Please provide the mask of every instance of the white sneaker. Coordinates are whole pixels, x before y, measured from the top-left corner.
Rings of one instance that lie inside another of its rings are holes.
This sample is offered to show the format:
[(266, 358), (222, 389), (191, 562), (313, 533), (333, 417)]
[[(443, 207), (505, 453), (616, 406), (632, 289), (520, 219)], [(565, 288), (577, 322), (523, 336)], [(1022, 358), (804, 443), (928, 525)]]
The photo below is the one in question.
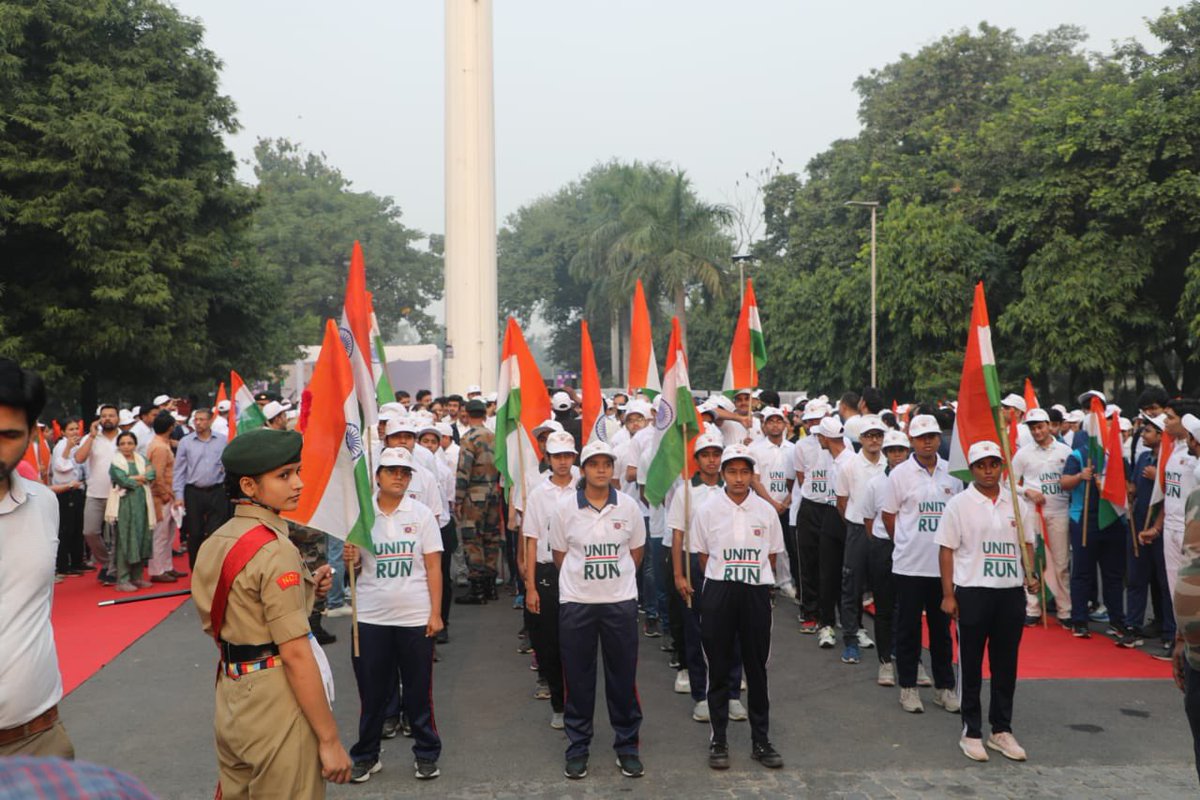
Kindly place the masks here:
[(1011, 732), (1005, 732), (1003, 733), (994, 733), (989, 736), (986, 743), (987, 747), (999, 752), (1011, 760), (1018, 761), (1025, 761), (1027, 757), (1026, 752), (1019, 744)]
[(825, 649), (833, 648), (836, 643), (836, 638), (834, 630), (831, 626), (823, 626), (818, 633), (818, 646)]
[(917, 687), (901, 687), (899, 701), (904, 711), (911, 713), (923, 713), (924, 709)]
[(353, 610), (349, 603), (335, 608), (326, 610), (325, 616), (329, 618), (352, 616)]
[(740, 687), (741, 691), (747, 691), (748, 687), (744, 675), (741, 680)]
[(701, 700), (695, 704), (692, 714), (692, 719), (698, 722), (705, 723), (710, 721), (709, 709), (707, 700)]
[(881, 686), (890, 687), (895, 686), (895, 666), (891, 661), (886, 663), (881, 663), (879, 667), (877, 679), (877, 684)]
[(930, 687), (933, 685), (932, 681), (926, 671), (923, 663), (918, 662), (917, 669), (917, 687)]
[(935, 689), (933, 700), (935, 704), (943, 707), (947, 712), (956, 713), (960, 712), (960, 703), (956, 695), (956, 691), (952, 689)]
[(748, 714), (746, 708), (739, 699), (730, 699), (728, 707), (728, 718), (732, 721), (744, 721), (748, 719)]
[(778, 592), (784, 596), (794, 600), (797, 596), (796, 588), (793, 582), (789, 581), (779, 587)]
[(550, 725), (551, 728), (557, 730), (561, 730), (565, 728), (564, 714), (560, 712), (552, 714)]
[(959, 743), (960, 748), (965, 755), (973, 761), (982, 762), (988, 761), (989, 757), (984, 747), (982, 740), (977, 738), (968, 738), (964, 736), (960, 738)]
[(859, 628), (857, 632), (858, 644), (861, 649), (872, 649), (875, 647), (875, 643), (864, 628)]
[(689, 694), (691, 689), (690, 684), (690, 677), (687, 670), (678, 670), (674, 685), (674, 693)]

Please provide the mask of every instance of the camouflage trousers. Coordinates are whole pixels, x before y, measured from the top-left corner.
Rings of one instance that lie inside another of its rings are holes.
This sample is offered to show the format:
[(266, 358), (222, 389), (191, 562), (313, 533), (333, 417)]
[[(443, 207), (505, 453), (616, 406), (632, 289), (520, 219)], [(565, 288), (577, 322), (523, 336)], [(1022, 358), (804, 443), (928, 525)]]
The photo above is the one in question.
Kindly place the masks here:
[[(328, 563), (327, 556), (326, 535), (322, 532), (288, 522), (289, 538), (299, 551), (302, 559), (310, 572), (315, 572), (319, 567)], [(325, 612), (326, 602), (323, 597), (315, 600), (313, 613)]]
[(462, 548), (467, 564), (469, 577), (473, 579), (494, 578), (498, 575), (501, 546), (503, 539), (497, 527), (471, 527), (461, 526), (458, 531), (462, 544)]

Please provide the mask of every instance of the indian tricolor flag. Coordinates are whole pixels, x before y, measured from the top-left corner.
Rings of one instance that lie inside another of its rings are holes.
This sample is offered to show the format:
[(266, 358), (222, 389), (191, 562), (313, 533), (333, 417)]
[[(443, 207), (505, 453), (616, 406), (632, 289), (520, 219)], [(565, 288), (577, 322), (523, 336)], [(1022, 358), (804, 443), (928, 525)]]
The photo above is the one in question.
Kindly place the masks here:
[(628, 391), (631, 396), (639, 392), (652, 398), (661, 392), (658, 367), (654, 351), (649, 312), (641, 280), (638, 278), (632, 305), (628, 382)]
[(580, 447), (585, 447), (594, 440), (607, 441), (607, 431), (599, 376), (588, 326), (586, 321), (581, 321), (581, 366), (580, 377), (582, 418), (581, 427), (582, 442)]
[(758, 373), (767, 363), (767, 356), (760, 318), (751, 280), (747, 279), (743, 302), (735, 330), (723, 383), (723, 392), (731, 398), (739, 390), (756, 388), (758, 384)]
[(305, 485), (296, 511), (283, 513), (285, 517), (361, 547), (370, 547), (374, 513), (371, 478), (366, 457), (362, 423), (351, 364), (333, 321), (328, 320), (321, 351), (305, 395), (309, 403), (301, 461), (301, 468)]
[(495, 419), (495, 463), (503, 478), (510, 503), (517, 509), (524, 509), (525, 486), (539, 477), (538, 466), (540, 458), (532, 432), (535, 427), (551, 416), (549, 395), (534, 358), (515, 319), (510, 317), (507, 322), (502, 348), (502, 356), (498, 381), (498, 403)]
[(1119, 414), (1114, 411), (1105, 432), (1103, 472), (1100, 479), (1100, 495), (1098, 523), (1101, 530), (1126, 515), (1127, 493), (1124, 457), (1122, 451)]
[(388, 373), (385, 346), (373, 305), (373, 296), (368, 291), (367, 295), (372, 351), (372, 370), (375, 377), (375, 396), (379, 407), (386, 403), (395, 402), (395, 396)]
[(231, 412), (228, 424), (229, 431), (227, 440), (232, 441), (238, 433), (243, 433), (262, 427), (266, 424), (266, 420), (259, 405), (239, 374), (235, 371), (231, 371), (230, 387), (231, 391)]
[(1027, 377), (1024, 383), (1024, 398), (1027, 407), (1027, 411), (1035, 408), (1039, 408), (1039, 403), (1031, 379)]
[(694, 471), (692, 455), (692, 442), (703, 429), (703, 424), (697, 416), (692, 396), (678, 318), (672, 319), (672, 326), (663, 381), (663, 391), (659, 398), (659, 408), (654, 420), (653, 458), (647, 473), (645, 496), (651, 505), (661, 505), (674, 481), (680, 478), (689, 478)]
[(974, 442), (986, 440), (999, 444), (1000, 406), (999, 382), (992, 345), (983, 284), (979, 282), (976, 286), (953, 431), (949, 465), (951, 473), (965, 482), (972, 480), (966, 453)]
[(376, 386), (371, 367), (372, 349), (370, 315), (370, 304), (366, 288), (365, 263), (360, 243), (356, 240), (353, 248), (345, 295), (343, 312), (339, 326), (339, 335), (350, 362), (358, 399), (362, 406), (362, 421), (373, 431), (377, 425), (378, 417), (376, 398)]

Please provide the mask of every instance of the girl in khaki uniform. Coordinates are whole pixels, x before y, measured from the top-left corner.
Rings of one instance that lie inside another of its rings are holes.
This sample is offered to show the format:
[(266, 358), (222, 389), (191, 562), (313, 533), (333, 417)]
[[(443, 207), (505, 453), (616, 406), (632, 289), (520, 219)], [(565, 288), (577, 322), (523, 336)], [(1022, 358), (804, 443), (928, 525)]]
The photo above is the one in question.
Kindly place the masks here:
[(307, 620), (316, 595), (323, 595), (330, 586), (329, 566), (322, 566), (315, 576), (306, 569), (279, 512), (296, 509), (303, 484), (299, 472), (302, 437), (294, 432), (259, 429), (238, 436), (222, 453), (227, 489), (237, 505), (233, 517), (202, 544), (195, 565), (192, 593), (204, 630), (216, 639), (221, 655), (216, 685), (215, 733), (220, 779), (218, 798), (324, 798), (326, 780), (344, 784), (348, 779), (352, 763), (340, 740), (330, 708), (332, 685), (323, 653), (311, 637)]

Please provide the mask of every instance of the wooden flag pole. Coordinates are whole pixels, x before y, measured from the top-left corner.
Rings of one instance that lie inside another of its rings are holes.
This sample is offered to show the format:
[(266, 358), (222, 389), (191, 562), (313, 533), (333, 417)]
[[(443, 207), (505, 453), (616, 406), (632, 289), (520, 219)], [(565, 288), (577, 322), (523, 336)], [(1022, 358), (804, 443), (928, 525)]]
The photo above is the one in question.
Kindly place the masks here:
[(363, 555), (360, 551), (355, 565), (349, 569), (349, 576), (352, 617), (352, 651), (355, 658), (360, 657), (359, 644), (359, 633), (357, 615), (356, 580), (355, 575), (358, 568), (362, 563)]
[[(1089, 478), (1085, 484), (1085, 493), (1082, 516), (1082, 546), (1087, 548), (1090, 499), (1090, 495), (1092, 480)], [(1090, 456), (1087, 460), (1086, 468), (1091, 469), (1093, 465)]]
[[(684, 560), (684, 570), (686, 582), (689, 589), (693, 587), (690, 564), (691, 560), (690, 555), (690, 482), (686, 477), (687, 465), (686, 456), (683, 471), (684, 511), (684, 524), (682, 550), (682, 556)], [(692, 606), (692, 598), (690, 592), (687, 598), (687, 605), (690, 610)]]
[(1007, 434), (1006, 426), (998, 425), (1002, 453), (1007, 474), (1013, 507), (1013, 514), (1016, 525), (1017, 544), (1025, 570), (1026, 582), (1034, 576), (1030, 556), (1025, 545), (1024, 521), (1019, 511), (1019, 503), (1015, 479), (1012, 468), (1011, 457), (1011, 449)]
[(1048, 628), (1047, 611), (1047, 590), (1045, 576), (1046, 570), (1053, 555), (1051, 549), (1048, 538), (1048, 527), (1045, 520), (1042, 505), (1037, 505), (1037, 511), (1042, 532), (1043, 547), (1045, 556), (1041, 569), (1040, 593), (1041, 597), (1042, 623), (1044, 629)]

